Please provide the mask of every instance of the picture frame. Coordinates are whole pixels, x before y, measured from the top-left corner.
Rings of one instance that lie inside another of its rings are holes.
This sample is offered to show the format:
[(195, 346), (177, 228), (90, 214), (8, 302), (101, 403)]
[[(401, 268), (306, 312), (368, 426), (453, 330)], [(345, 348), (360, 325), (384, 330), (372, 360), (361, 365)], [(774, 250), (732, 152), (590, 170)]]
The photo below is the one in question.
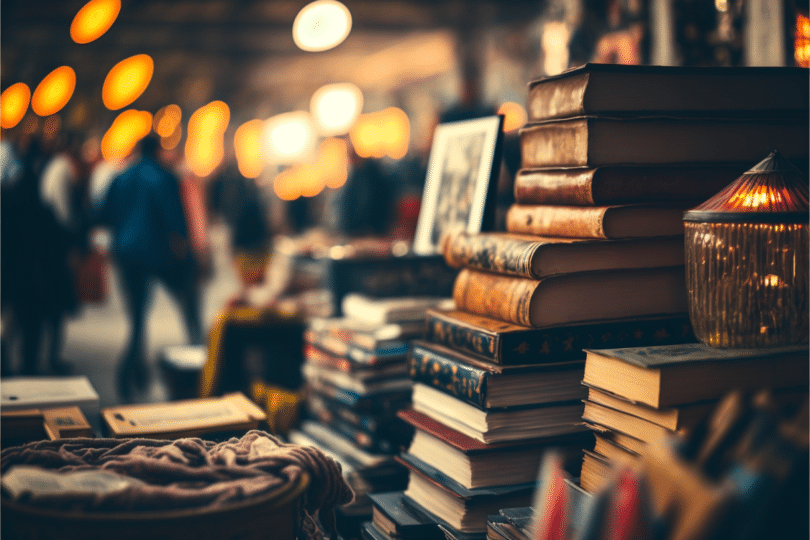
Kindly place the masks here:
[(485, 117), (440, 124), (436, 127), (429, 157), (425, 185), (412, 248), (415, 255), (434, 255), (439, 253), (443, 235), (455, 229), (461, 228), (472, 234), (494, 228), (497, 190), (497, 176), (501, 168), (503, 139), (503, 115), (494, 115)]

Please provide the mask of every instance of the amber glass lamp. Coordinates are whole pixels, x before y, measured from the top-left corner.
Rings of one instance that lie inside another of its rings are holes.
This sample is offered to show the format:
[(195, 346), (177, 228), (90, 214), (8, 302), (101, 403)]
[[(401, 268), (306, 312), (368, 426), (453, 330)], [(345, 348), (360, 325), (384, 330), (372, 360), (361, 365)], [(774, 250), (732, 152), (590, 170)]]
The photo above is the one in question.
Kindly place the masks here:
[(689, 313), (695, 336), (705, 344), (716, 347), (755, 348), (799, 344), (808, 342), (808, 282), (810, 241), (808, 237), (808, 177), (777, 152), (773, 153), (709, 200), (684, 214), (686, 267)]

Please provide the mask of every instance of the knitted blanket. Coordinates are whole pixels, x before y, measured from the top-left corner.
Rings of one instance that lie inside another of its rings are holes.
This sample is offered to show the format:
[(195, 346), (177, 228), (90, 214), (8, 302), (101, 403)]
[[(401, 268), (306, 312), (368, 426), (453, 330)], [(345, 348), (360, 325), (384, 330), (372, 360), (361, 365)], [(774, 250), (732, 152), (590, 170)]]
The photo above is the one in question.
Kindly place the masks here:
[(185, 508), (212, 509), (270, 493), (300, 479), (304, 473), (310, 478), (302, 507), (302, 531), (310, 539), (322, 537), (315, 520), (318, 516), (330, 535), (334, 537), (334, 507), (351, 502), (354, 494), (343, 478), (340, 465), (314, 447), (283, 443), (264, 431), (252, 430), (241, 437), (218, 443), (192, 438), (171, 441), (146, 439), (68, 439), (34, 442), (21, 446), (4, 449), (0, 455), (0, 474), (15, 465), (29, 465), (62, 472), (103, 470), (138, 479), (146, 483), (109, 493), (47, 495), (29, 498), (26, 503), (55, 509), (81, 511), (154, 511)]

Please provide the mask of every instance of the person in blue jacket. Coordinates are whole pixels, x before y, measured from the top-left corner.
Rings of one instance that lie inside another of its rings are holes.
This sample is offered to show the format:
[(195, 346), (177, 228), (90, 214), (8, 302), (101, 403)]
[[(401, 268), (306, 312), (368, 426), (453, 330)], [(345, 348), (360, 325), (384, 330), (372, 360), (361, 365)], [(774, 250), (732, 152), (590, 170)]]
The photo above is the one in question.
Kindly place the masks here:
[(149, 382), (149, 372), (144, 350), (144, 334), (150, 288), (154, 281), (161, 282), (178, 303), (191, 344), (201, 344), (202, 338), (197, 263), (189, 238), (187, 223), (181, 198), (179, 179), (158, 161), (159, 139), (151, 134), (139, 142), (140, 156), (127, 168), (112, 180), (98, 211), (98, 224), (108, 227), (111, 235), (110, 251), (117, 267), (130, 322), (129, 342), (118, 367), (118, 391), (123, 399), (131, 398), (132, 389), (144, 390)]

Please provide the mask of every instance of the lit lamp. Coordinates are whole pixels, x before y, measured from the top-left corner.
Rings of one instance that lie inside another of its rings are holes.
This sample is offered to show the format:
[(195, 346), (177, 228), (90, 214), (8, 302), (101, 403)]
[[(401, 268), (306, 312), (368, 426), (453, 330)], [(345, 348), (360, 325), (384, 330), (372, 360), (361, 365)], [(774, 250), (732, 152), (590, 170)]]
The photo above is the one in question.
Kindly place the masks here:
[(806, 343), (808, 339), (808, 283), (810, 240), (808, 236), (808, 178), (777, 152), (773, 153), (709, 200), (684, 214), (686, 273), (690, 317), (695, 336), (705, 344), (716, 347), (756, 348)]

